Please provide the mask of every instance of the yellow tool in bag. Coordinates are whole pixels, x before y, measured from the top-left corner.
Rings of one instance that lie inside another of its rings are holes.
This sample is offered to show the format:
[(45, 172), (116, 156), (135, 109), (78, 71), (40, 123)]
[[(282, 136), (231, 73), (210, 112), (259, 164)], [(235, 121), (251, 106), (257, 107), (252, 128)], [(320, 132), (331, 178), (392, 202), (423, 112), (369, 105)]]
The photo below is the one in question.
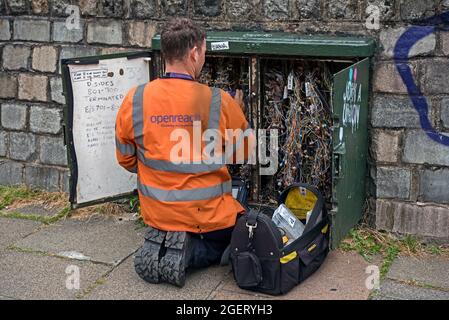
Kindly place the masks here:
[(301, 220), (305, 220), (307, 212), (311, 211), (315, 206), (318, 200), (318, 198), (315, 193), (308, 189), (304, 187), (300, 186), (285, 190), (287, 191), (285, 199), (285, 205), (297, 218)]

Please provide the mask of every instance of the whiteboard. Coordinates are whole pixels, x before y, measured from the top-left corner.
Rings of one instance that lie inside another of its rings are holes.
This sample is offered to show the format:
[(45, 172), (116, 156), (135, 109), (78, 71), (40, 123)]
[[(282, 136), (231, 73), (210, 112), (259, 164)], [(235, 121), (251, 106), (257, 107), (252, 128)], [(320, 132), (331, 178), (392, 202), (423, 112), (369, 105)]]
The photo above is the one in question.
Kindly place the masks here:
[(136, 189), (137, 183), (137, 175), (127, 171), (117, 163), (115, 151), (115, 123), (117, 113), (125, 96), (131, 88), (150, 81), (150, 66), (148, 57), (135, 57), (131, 59), (125, 57), (102, 60), (100, 56), (97, 64), (73, 64), (67, 63), (72, 95), (71, 112), (72, 116), (71, 133), (72, 141), (70, 146), (76, 158), (76, 189), (70, 188), (75, 191), (74, 202), (78, 205), (129, 193)]

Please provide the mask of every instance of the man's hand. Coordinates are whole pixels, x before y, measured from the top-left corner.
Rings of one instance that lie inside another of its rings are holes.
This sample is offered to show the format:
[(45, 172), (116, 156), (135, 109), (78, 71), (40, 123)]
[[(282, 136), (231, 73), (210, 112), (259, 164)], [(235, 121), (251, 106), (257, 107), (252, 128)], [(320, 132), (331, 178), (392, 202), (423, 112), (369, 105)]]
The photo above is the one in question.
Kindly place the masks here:
[(243, 91), (239, 89), (237, 89), (236, 92), (234, 99), (241, 108), (243, 112), (244, 114), (245, 112), (245, 105), (243, 99)]

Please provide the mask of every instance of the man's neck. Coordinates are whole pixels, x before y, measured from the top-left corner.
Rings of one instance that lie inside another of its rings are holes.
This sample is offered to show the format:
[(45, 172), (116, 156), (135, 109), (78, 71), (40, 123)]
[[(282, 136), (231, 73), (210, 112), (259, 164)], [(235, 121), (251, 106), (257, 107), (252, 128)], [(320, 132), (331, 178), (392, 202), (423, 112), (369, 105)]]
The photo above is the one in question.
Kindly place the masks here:
[(179, 63), (169, 64), (167, 62), (165, 70), (166, 73), (177, 73), (186, 74), (191, 76), (195, 79), (195, 75), (193, 70), (189, 70), (190, 68), (184, 64)]

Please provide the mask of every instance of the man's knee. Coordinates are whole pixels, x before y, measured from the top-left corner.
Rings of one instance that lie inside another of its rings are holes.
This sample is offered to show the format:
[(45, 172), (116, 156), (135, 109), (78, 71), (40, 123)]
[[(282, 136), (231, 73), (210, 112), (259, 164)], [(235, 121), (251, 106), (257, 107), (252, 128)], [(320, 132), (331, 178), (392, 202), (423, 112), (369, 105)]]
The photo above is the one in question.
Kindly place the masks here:
[(191, 267), (196, 268), (203, 268), (220, 262), (223, 252), (229, 244), (232, 231), (232, 229), (230, 234), (228, 231), (222, 233), (206, 234), (200, 235), (196, 235), (192, 238), (195, 240), (191, 243), (196, 247), (194, 247), (192, 259), (191, 263)]

